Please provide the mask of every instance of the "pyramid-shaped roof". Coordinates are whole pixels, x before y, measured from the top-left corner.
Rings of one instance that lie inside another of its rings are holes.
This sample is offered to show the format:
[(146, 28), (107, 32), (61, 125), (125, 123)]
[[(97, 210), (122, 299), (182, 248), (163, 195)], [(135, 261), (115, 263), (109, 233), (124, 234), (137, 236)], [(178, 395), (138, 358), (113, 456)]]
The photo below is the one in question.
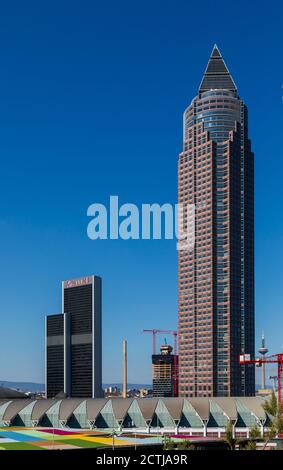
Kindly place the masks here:
[(214, 89), (225, 89), (236, 93), (237, 89), (233, 79), (222, 57), (217, 45), (215, 45), (212, 52), (207, 66), (199, 88), (199, 93), (200, 93)]

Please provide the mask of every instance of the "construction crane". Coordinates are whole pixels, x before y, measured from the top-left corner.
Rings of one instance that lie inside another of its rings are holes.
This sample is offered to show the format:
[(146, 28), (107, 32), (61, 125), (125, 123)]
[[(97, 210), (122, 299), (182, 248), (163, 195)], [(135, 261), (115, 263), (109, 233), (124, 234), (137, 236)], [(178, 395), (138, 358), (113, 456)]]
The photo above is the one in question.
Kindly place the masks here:
[(239, 362), (241, 365), (254, 364), (260, 367), (263, 365), (268, 363), (277, 364), (278, 374), (277, 373), (278, 381), (278, 409), (280, 413), (282, 412), (283, 398), (283, 353), (277, 354), (252, 360), (250, 357), (250, 354), (243, 354), (239, 356)]
[(276, 391), (276, 383), (278, 379), (279, 378), (275, 375), (271, 376), (269, 376), (269, 381), (270, 379), (273, 383), (273, 389), (275, 393)]
[(142, 333), (150, 333), (152, 334), (153, 342), (153, 346), (152, 348), (154, 356), (156, 353), (156, 335), (159, 334), (169, 334), (173, 335), (174, 341), (174, 348), (173, 352), (174, 356), (174, 372), (173, 376), (174, 384), (174, 397), (178, 396), (178, 385), (177, 378), (178, 380), (177, 373), (177, 331), (173, 330), (148, 329), (144, 329)]

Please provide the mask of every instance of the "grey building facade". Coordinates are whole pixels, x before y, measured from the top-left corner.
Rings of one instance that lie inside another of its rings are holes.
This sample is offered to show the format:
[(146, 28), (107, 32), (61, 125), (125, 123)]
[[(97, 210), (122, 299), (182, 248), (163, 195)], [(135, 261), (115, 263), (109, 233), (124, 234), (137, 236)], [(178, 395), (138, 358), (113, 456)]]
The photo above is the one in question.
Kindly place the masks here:
[(51, 398), (62, 392), (71, 397), (78, 397), (93, 398), (102, 396), (102, 348), (101, 313), (101, 279), (97, 276), (88, 276), (78, 279), (62, 281), (62, 314), (46, 316), (46, 398)]

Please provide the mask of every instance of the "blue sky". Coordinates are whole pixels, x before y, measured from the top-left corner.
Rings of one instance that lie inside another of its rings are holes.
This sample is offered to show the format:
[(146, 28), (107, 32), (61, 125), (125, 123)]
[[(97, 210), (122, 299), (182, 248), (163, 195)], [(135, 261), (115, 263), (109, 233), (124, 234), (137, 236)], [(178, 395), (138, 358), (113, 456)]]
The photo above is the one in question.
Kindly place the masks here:
[(176, 202), (177, 186), (176, 172), (178, 154), (182, 147), (182, 113), (195, 95), (214, 43), (218, 45), (239, 89), (239, 93), (249, 107), (249, 131), (255, 153), (256, 201), (256, 318), (257, 341), (264, 328), (271, 353), (282, 351), (282, 293), (283, 265), (282, 172), (283, 168), (282, 141), (283, 84), (282, 3), (274, 1), (262, 5), (240, 0), (236, 3), (204, 1), (201, 5), (183, 0), (130, 2), (62, 1), (37, 2), (28, 1), (1, 4), (0, 27), (0, 202), (0, 313), (1, 317), (0, 380), (44, 380), (44, 315), (61, 311), (60, 280), (93, 273), (103, 277), (103, 381), (121, 381), (121, 353), (123, 336), (128, 339), (129, 361), (129, 381), (134, 382), (150, 382), (151, 337), (140, 334), (143, 328), (175, 329), (177, 325), (177, 254), (174, 241), (92, 241), (87, 238), (87, 207), (94, 202), (107, 203), (110, 195), (119, 195), (121, 203)]

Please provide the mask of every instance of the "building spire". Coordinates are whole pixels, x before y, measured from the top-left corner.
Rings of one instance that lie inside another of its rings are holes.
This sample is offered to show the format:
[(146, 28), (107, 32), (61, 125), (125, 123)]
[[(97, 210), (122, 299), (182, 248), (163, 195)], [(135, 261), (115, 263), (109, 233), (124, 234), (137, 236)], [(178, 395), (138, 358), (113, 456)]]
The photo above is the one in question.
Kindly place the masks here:
[(265, 345), (265, 338), (264, 331), (262, 331), (261, 344), (261, 345), (264, 349)]
[(217, 45), (215, 44), (212, 51), (211, 55), (199, 88), (199, 94), (213, 89), (225, 89), (237, 93), (237, 89), (233, 79), (222, 57)]

